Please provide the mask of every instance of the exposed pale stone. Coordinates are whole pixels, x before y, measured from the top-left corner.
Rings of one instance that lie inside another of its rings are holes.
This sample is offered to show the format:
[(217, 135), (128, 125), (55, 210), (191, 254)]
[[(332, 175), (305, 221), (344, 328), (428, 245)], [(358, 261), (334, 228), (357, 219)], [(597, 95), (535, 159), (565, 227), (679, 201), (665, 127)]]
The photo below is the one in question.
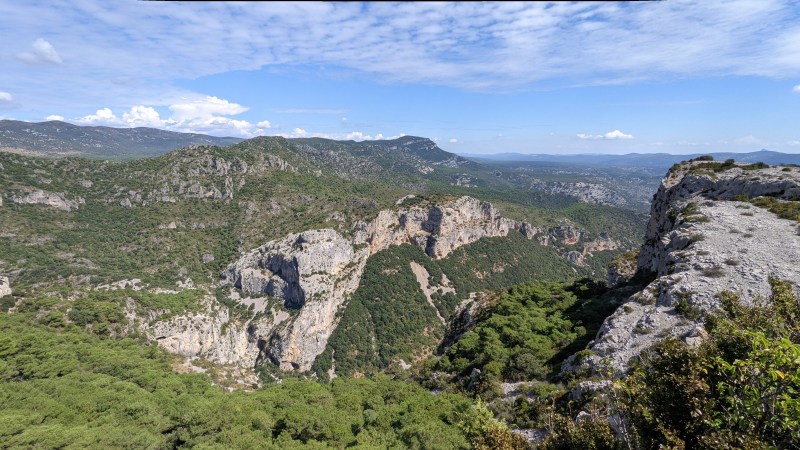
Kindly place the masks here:
[(0, 297), (2, 297), (13, 294), (12, 293), (12, 291), (8, 277), (4, 277), (0, 276)]
[(85, 203), (85, 200), (81, 197), (77, 197), (73, 200), (67, 199), (63, 193), (55, 193), (37, 189), (29, 192), (25, 195), (21, 196), (14, 196), (12, 199), (13, 202), (19, 204), (40, 204), (50, 206), (67, 212), (78, 209), (80, 205)]
[[(505, 236), (510, 232), (518, 232), (530, 240), (543, 232), (527, 223), (503, 218), (491, 204), (468, 197), (461, 198), (437, 205), (421, 204), (396, 209), (381, 211), (370, 223), (358, 222), (353, 225), (351, 238), (347, 239), (333, 229), (312, 230), (288, 235), (281, 239), (271, 241), (245, 254), (222, 272), (222, 279), (248, 296), (262, 298), (269, 297), (281, 300), (287, 307), (298, 311), (278, 320), (276, 316), (260, 316), (248, 323), (234, 324), (219, 315), (196, 315), (182, 319), (174, 318), (159, 329), (164, 338), (159, 340), (159, 344), (189, 356), (203, 356), (216, 362), (252, 365), (259, 358), (267, 358), (284, 370), (309, 370), (315, 359), (325, 349), (327, 342), (337, 323), (337, 315), (358, 286), (368, 257), (391, 246), (407, 243), (418, 246), (431, 258), (443, 258), (459, 247), (486, 237)], [(548, 242), (577, 243), (584, 231), (564, 225), (548, 231)], [(263, 310), (264, 304), (239, 298), (239, 303)], [(607, 247), (611, 245), (605, 236), (591, 248)], [(183, 345), (176, 341), (182, 339), (203, 342)], [(203, 330), (209, 326), (217, 331)]]
[[(739, 294), (745, 303), (770, 297), (769, 278), (774, 277), (798, 283), (800, 279), (800, 238), (796, 222), (779, 218), (771, 212), (748, 203), (731, 200), (739, 194), (751, 197), (766, 195), (784, 199), (800, 200), (800, 180), (796, 172), (785, 172), (779, 167), (746, 172), (738, 168), (714, 174), (688, 173), (684, 170), (672, 171), (665, 177), (653, 201), (645, 240), (638, 257), (637, 270), (652, 273), (656, 279), (605, 320), (590, 348), (595, 354), (587, 358), (588, 364), (577, 364), (573, 356), (564, 363), (562, 370), (591, 369), (605, 359), (618, 374), (626, 373), (630, 361), (651, 345), (670, 336), (682, 339), (687, 345), (696, 346), (704, 339), (702, 316), (718, 309), (720, 305), (717, 295), (726, 290)], [(701, 316), (684, 317), (676, 312), (675, 306), (682, 302)], [(696, 203), (690, 211), (684, 210), (690, 202)]]

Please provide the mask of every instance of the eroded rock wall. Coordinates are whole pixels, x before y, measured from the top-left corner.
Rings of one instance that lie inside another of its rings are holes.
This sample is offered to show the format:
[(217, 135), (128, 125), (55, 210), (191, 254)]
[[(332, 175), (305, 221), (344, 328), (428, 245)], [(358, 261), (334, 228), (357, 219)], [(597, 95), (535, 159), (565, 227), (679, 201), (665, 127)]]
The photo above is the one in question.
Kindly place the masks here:
[(761, 301), (769, 298), (771, 276), (800, 283), (800, 239), (797, 222), (780, 218), (767, 210), (733, 198), (768, 196), (789, 201), (800, 201), (800, 170), (777, 167), (752, 171), (735, 168), (720, 173), (705, 173), (694, 169), (697, 162), (669, 172), (654, 197), (645, 239), (636, 262), (640, 274), (649, 274), (655, 279), (643, 290), (635, 294), (604, 322), (595, 339), (589, 346), (594, 355), (577, 362), (574, 356), (564, 363), (563, 370), (592, 369), (605, 360), (619, 374), (627, 372), (631, 360), (653, 344), (671, 336), (677, 337), (694, 346), (703, 336), (703, 316), (720, 308), (718, 294), (723, 291), (738, 293), (744, 302)]
[[(572, 226), (561, 226), (543, 230), (526, 223), (505, 218), (489, 203), (466, 196), (439, 204), (398, 205), (397, 209), (381, 211), (370, 223), (358, 222), (353, 225), (352, 236), (348, 239), (332, 229), (312, 230), (291, 234), (248, 252), (222, 272), (222, 282), (246, 296), (280, 301), (289, 313), (256, 314), (256, 318), (239, 323), (221, 314), (197, 314), (190, 317), (179, 317), (157, 324), (153, 329), (161, 345), (171, 351), (189, 356), (203, 356), (217, 362), (252, 367), (259, 358), (267, 358), (284, 370), (309, 370), (317, 356), (323, 352), (338, 321), (337, 315), (358, 286), (367, 260), (370, 256), (391, 246), (407, 243), (417, 246), (432, 258), (444, 258), (456, 249), (485, 237), (507, 236), (510, 232), (518, 232), (530, 239), (537, 237), (543, 245), (575, 245), (586, 235), (584, 231)], [(606, 250), (618, 244), (607, 236), (603, 235), (588, 244), (580, 259), (590, 251)]]

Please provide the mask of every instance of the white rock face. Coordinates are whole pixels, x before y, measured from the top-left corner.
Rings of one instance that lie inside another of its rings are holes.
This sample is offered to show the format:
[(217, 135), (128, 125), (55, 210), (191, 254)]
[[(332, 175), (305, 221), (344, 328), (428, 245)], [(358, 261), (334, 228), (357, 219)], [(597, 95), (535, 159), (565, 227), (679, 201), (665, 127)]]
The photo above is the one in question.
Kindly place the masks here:
[(12, 198), (12, 202), (19, 204), (41, 204), (53, 207), (67, 212), (78, 209), (80, 205), (85, 203), (85, 199), (78, 197), (74, 200), (67, 199), (63, 193), (54, 193), (36, 189), (23, 196), (16, 196)]
[[(288, 235), (281, 239), (271, 241), (247, 253), (224, 270), (221, 280), (247, 296), (278, 299), (291, 311), (260, 315), (246, 323), (236, 323), (220, 312), (173, 318), (153, 326), (153, 334), (165, 349), (187, 356), (202, 356), (216, 362), (251, 367), (261, 358), (267, 358), (284, 370), (309, 370), (317, 356), (323, 352), (338, 321), (337, 315), (358, 286), (368, 257), (391, 246), (407, 243), (417, 246), (432, 258), (444, 258), (457, 248), (485, 237), (506, 236), (510, 232), (519, 232), (529, 239), (546, 232), (545, 243), (575, 244), (583, 235), (583, 231), (573, 227), (560, 227), (542, 231), (526, 223), (501, 217), (491, 204), (469, 197), (462, 197), (446, 203), (435, 205), (400, 206), (395, 210), (382, 210), (372, 222), (354, 224), (352, 238), (348, 239), (331, 229), (312, 230)], [(602, 236), (585, 251), (608, 249), (613, 244), (607, 236)], [(258, 304), (263, 309), (263, 303), (241, 298), (236, 300), (246, 306)]]
[(384, 210), (369, 224), (357, 224), (354, 244), (368, 243), (371, 255), (390, 246), (408, 243), (418, 246), (429, 256), (436, 259), (444, 258), (455, 249), (484, 237), (506, 236), (512, 229), (521, 232), (529, 239), (540, 231), (529, 224), (501, 217), (492, 204), (465, 196), (454, 201), (430, 207), (414, 206), (397, 210)]
[[(219, 305), (207, 297), (204, 312), (172, 317), (168, 320), (157, 322), (151, 325), (142, 323), (140, 327), (149, 337), (169, 352), (188, 357), (202, 357), (220, 364), (253, 367), (262, 356), (266, 345), (265, 337), (269, 336), (273, 329), (288, 317), (285, 313), (272, 310), (269, 314), (262, 315), (258, 321), (242, 322), (231, 319), (228, 308)], [(135, 317), (135, 313), (129, 313), (129, 316)]]
[[(630, 360), (655, 343), (670, 336), (676, 336), (691, 345), (697, 345), (704, 335), (701, 318), (688, 318), (676, 313), (675, 306), (682, 301), (702, 315), (720, 308), (717, 296), (722, 290), (738, 293), (744, 302), (769, 298), (771, 291), (769, 280), (772, 276), (800, 284), (800, 239), (797, 222), (780, 218), (765, 209), (731, 199), (738, 195), (754, 196), (769, 195), (778, 198), (800, 200), (800, 175), (797, 171), (785, 172), (780, 167), (748, 172), (737, 168), (711, 176), (671, 172), (664, 180), (653, 201), (646, 237), (638, 258), (638, 269), (653, 272), (657, 278), (608, 318), (589, 347), (595, 353), (583, 365), (590, 367), (607, 358), (618, 374), (627, 371)], [(575, 358), (569, 358), (562, 370), (573, 370), (576, 365)]]
[(351, 243), (333, 230), (327, 229), (291, 234), (280, 241), (272, 241), (248, 253), (226, 269), (222, 277), (244, 292), (251, 294), (264, 294), (283, 300), (288, 308), (300, 308), (299, 313), (290, 324), (273, 334), (269, 341), (269, 357), (285, 370), (297, 369), (308, 370), (318, 354), (323, 351), (335, 325), (336, 313), (347, 298), (356, 290), (368, 256), (367, 247), (355, 252)]
[(10, 286), (9, 279), (6, 277), (0, 277), (0, 298), (12, 294), (12, 290)]
[[(391, 246), (409, 243), (418, 246), (433, 258), (443, 258), (459, 247), (476, 241), (482, 237), (505, 236), (512, 231), (519, 232), (530, 239), (541, 231), (528, 224), (503, 218), (492, 205), (469, 197), (464, 197), (440, 205), (400, 207), (396, 210), (381, 211), (372, 222), (354, 224), (353, 238), (347, 239), (332, 229), (313, 230), (292, 234), (264, 245), (245, 254), (222, 273), (223, 281), (250, 297), (270, 297), (281, 300), (291, 313), (281, 311), (258, 315), (255, 319), (242, 323), (231, 320), (225, 308), (217, 307), (207, 313), (176, 317), (150, 327), (152, 336), (167, 350), (187, 356), (201, 356), (216, 362), (251, 367), (261, 358), (267, 358), (284, 370), (309, 370), (316, 356), (323, 352), (337, 323), (337, 315), (358, 286), (368, 257)], [(237, 296), (239, 302), (247, 306), (254, 302)]]
[(328, 340), (336, 325), (336, 315), (349, 297), (357, 288), (368, 257), (391, 246), (408, 243), (419, 246), (431, 257), (442, 258), (460, 246), (474, 242), (483, 237), (504, 236), (511, 230), (519, 230), (532, 238), (534, 229), (530, 225), (500, 217), (492, 205), (469, 197), (463, 197), (445, 204), (428, 207), (415, 206), (394, 211), (381, 211), (371, 223), (357, 223), (353, 239), (348, 241), (333, 229), (315, 230), (292, 234), (283, 239), (270, 242), (248, 253), (226, 269), (222, 276), (224, 280), (248, 294), (264, 294), (283, 300), (288, 308), (299, 308), (299, 314), (283, 327), (274, 331), (268, 341), (267, 356), (284, 370), (309, 370), (316, 356), (325, 350)]

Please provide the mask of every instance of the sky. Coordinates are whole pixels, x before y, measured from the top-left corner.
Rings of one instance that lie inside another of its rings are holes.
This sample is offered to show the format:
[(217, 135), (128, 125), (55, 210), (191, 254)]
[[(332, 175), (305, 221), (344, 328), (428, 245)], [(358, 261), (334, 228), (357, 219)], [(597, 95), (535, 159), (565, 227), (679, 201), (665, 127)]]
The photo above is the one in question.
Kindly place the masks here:
[(714, 151), (746, 152), (763, 149), (800, 154), (800, 1), (767, 0), (624, 2), (342, 3), (149, 2), (128, 0), (0, 1), (0, 118), (29, 121), (62, 120), (75, 124), (157, 128), (246, 138), (261, 135), (366, 140), (412, 135), (433, 138), (442, 149), (458, 153), (706, 153)]

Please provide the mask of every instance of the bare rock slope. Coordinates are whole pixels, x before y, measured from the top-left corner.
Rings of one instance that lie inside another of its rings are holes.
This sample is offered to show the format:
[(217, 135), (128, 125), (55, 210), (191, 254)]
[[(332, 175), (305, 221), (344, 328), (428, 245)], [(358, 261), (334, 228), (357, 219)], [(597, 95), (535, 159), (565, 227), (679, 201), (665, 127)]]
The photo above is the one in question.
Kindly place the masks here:
[(618, 373), (623, 373), (629, 368), (630, 361), (651, 345), (670, 336), (677, 336), (689, 345), (697, 344), (704, 336), (703, 316), (719, 308), (718, 294), (723, 291), (738, 293), (744, 302), (768, 299), (770, 294), (770, 278), (774, 277), (800, 283), (800, 239), (797, 221), (784, 219), (745, 200), (763, 196), (772, 197), (777, 204), (800, 201), (800, 168), (780, 167), (752, 170), (737, 166), (718, 172), (708, 171), (709, 163), (696, 161), (673, 168), (663, 180), (652, 202), (651, 217), (637, 263), (638, 273), (649, 273), (656, 278), (608, 318), (589, 347), (594, 354), (577, 362), (575, 356), (565, 362), (563, 369), (592, 368), (604, 360)]

